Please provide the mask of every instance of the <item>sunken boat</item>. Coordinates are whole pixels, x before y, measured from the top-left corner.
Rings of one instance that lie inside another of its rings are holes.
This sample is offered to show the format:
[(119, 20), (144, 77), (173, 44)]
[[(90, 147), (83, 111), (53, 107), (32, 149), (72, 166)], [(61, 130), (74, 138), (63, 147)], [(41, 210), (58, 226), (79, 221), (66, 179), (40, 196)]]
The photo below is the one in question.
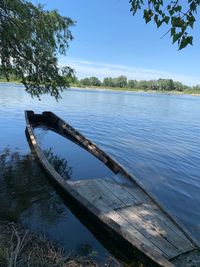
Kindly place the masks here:
[[(198, 243), (185, 228), (170, 215), (158, 202), (155, 198), (151, 196), (134, 176), (130, 174), (117, 162), (104, 152), (95, 144), (83, 136), (82, 134), (52, 112), (44, 112), (41, 114), (36, 114), (32, 111), (25, 111), (26, 125), (26, 134), (32, 149), (43, 168), (64, 193), (69, 196), (86, 211), (91, 214), (100, 222), (101, 226), (109, 230), (112, 235), (121, 239), (127, 246), (132, 247), (146, 258), (152, 265), (167, 267), (200, 266), (200, 248)], [(91, 154), (108, 168), (114, 174), (109, 176), (96, 177), (85, 179), (81, 179), (74, 181), (63, 178), (50, 162), (41, 147), (33, 130), (39, 127), (43, 127), (64, 137), (69, 141), (80, 147)]]

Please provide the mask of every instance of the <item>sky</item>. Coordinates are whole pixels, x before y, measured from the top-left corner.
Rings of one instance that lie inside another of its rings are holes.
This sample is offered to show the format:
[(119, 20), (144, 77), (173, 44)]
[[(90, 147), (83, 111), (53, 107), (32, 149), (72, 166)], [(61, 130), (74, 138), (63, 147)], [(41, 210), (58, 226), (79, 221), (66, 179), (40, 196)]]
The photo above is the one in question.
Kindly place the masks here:
[(157, 29), (154, 23), (145, 24), (140, 11), (134, 18), (130, 12), (130, 7), (129, 0), (32, 0), (33, 3), (41, 3), (45, 5), (46, 10), (57, 9), (61, 15), (67, 16), (76, 21), (76, 25), (71, 28), (74, 39), (70, 44), (66, 57), (60, 57), (58, 62), (62, 65), (68, 65), (75, 69), (78, 79), (86, 77), (95, 76), (101, 79), (108, 76), (115, 77), (121, 75), (126, 75), (128, 79), (145, 80), (163, 78), (171, 78), (182, 82), (189, 85), (200, 84), (200, 26), (198, 23), (193, 31), (194, 41), (194, 45), (179, 51), (177, 45), (173, 45), (169, 35), (162, 38), (169, 28)]

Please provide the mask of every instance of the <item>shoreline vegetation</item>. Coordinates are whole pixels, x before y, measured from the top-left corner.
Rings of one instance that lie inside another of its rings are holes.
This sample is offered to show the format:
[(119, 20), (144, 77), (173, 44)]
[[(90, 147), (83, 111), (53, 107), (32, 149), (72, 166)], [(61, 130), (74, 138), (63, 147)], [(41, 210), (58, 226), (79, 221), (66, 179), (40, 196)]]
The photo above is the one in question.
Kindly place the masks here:
[[(121, 76), (114, 78), (108, 77), (104, 79), (102, 83), (97, 77), (92, 77), (79, 80), (75, 77), (70, 83), (71, 88), (86, 89), (113, 90), (115, 91), (134, 92), (161, 93), (170, 94), (177, 94), (182, 95), (182, 94), (198, 96), (200, 95), (200, 85), (193, 86), (189, 86), (185, 85), (180, 82), (174, 81), (171, 79), (163, 79), (143, 81), (129, 80), (125, 76)], [(0, 77), (0, 83), (11, 83), (22, 84), (18, 78), (14, 77), (10, 77), (9, 82), (5, 77)]]
[(168, 79), (148, 80), (143, 80), (139, 81), (135, 80), (128, 80), (126, 76), (122, 75), (114, 78), (108, 77), (104, 78), (102, 82), (96, 77), (90, 77), (79, 80), (75, 77), (71, 84), (73, 87), (80, 88), (114, 90), (120, 91), (139, 92), (158, 93), (185, 94), (196, 95), (200, 95), (200, 85), (191, 86), (185, 85), (178, 81), (173, 81), (172, 79)]
[(191, 90), (183, 91), (177, 91), (173, 90), (169, 91), (165, 90), (148, 90), (140, 89), (124, 88), (120, 88), (114, 87), (116, 88), (111, 87), (97, 86), (85, 86), (73, 85), (70, 87), (75, 89), (96, 90), (103, 90), (118, 91), (125, 92), (146, 93), (150, 93), (155, 94), (153, 93), (160, 94), (170, 94), (183, 95), (187, 95), (200, 96), (200, 90), (194, 90), (194, 92), (191, 88)]
[(111, 266), (120, 267), (121, 264), (111, 257), (102, 265), (100, 265), (94, 260), (92, 256), (82, 256), (75, 254), (71, 253), (66, 255), (63, 249), (54, 244), (46, 239), (43, 235), (39, 235), (32, 232), (26, 229), (18, 223), (11, 222), (4, 220), (0, 220), (0, 266), (19, 266), (21, 267), (26, 266), (49, 267), (54, 267), (52, 266), (61, 267), (90, 267)]

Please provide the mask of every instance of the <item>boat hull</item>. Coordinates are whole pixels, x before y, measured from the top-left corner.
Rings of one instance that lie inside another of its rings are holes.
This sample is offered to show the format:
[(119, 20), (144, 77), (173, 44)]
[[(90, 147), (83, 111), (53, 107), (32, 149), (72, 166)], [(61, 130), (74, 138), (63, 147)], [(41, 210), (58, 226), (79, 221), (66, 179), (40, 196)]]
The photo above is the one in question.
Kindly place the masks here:
[[(151, 264), (168, 267), (177, 266), (183, 261), (183, 256), (187, 254), (190, 263), (193, 261), (194, 253), (196, 261), (199, 248), (197, 243), (183, 227), (180, 227), (178, 223), (169, 215), (165, 211), (124, 168), (104, 152), (68, 124), (51, 112), (44, 112), (41, 114), (36, 114), (30, 110), (25, 112), (27, 125), (26, 132), (29, 142), (42, 166), (52, 179), (58, 184), (61, 189), (86, 211), (96, 218), (96, 220), (114, 236), (116, 236), (129, 246), (134, 248), (137, 252), (135, 255), (143, 254), (148, 259)], [(124, 178), (124, 182), (116, 180), (111, 177), (73, 181), (67, 181), (62, 178), (48, 161), (40, 147), (34, 134), (34, 127), (44, 126), (69, 139), (87, 150), (100, 160), (115, 173)]]

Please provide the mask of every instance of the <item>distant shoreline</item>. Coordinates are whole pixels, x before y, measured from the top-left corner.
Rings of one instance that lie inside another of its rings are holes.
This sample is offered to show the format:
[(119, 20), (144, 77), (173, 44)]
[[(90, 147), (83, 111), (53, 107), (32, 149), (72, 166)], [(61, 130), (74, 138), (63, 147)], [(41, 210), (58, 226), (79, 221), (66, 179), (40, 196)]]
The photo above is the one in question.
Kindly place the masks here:
[[(196, 96), (200, 96), (200, 92), (192, 92), (192, 89), (187, 91), (177, 91), (173, 90), (169, 91), (165, 90), (148, 90), (138, 89), (126, 88), (110, 87), (94, 86), (88, 87), (90, 86), (84, 87), (72, 85), (70, 88), (75, 89), (96, 90), (104, 90), (113, 91), (130, 92), (135, 92), (148, 93), (155, 94), (153, 93), (166, 94), (183, 95), (189, 95)], [(0, 84), (4, 83), (9, 84), (24, 85), (18, 81), (8, 81), (0, 80)]]
[(72, 86), (69, 88), (76, 89), (94, 90), (103, 90), (114, 91), (131, 92), (137, 92), (146, 93), (150, 93), (155, 94), (153, 93), (166, 94), (184, 95), (200, 96), (200, 92), (191, 92), (191, 90), (189, 91), (177, 91), (173, 90), (169, 91), (165, 90), (148, 90), (138, 89), (126, 88), (108, 87), (93, 86), (89, 87), (90, 86), (84, 87), (76, 86)]
[(9, 84), (19, 84), (23, 85), (21, 82), (17, 81), (9, 81), (5, 80), (5, 81), (0, 79), (0, 84), (4, 83)]

